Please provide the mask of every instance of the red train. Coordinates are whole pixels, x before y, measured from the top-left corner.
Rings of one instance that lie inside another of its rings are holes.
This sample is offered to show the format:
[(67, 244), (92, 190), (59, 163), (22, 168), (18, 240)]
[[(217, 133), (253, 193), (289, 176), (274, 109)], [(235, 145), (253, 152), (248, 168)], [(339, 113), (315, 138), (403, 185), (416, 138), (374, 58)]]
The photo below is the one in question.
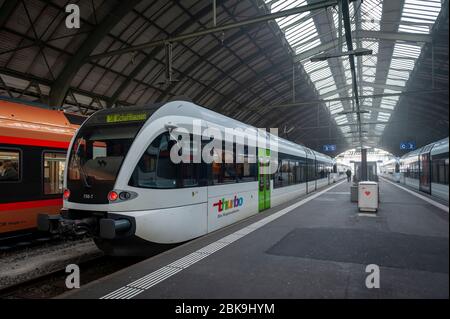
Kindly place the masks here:
[(33, 233), (37, 226), (37, 214), (42, 213), (57, 214), (62, 206), (63, 176), (66, 153), (71, 139), (76, 130), (86, 117), (24, 104), (20, 102), (9, 100), (0, 100), (0, 239), (12, 238), (27, 234)]

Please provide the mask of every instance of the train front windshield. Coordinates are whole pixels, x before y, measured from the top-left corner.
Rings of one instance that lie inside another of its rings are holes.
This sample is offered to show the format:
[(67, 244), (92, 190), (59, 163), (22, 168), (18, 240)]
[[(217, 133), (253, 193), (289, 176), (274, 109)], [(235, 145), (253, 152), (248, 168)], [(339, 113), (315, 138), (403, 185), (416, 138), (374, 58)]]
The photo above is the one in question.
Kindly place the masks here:
[(142, 126), (144, 122), (136, 122), (134, 123), (123, 123), (111, 125), (87, 125), (81, 127), (74, 141), (69, 157), (67, 181), (67, 188), (71, 191), (69, 201), (84, 203), (108, 203), (107, 194), (112, 190), (120, 168), (138, 132)]

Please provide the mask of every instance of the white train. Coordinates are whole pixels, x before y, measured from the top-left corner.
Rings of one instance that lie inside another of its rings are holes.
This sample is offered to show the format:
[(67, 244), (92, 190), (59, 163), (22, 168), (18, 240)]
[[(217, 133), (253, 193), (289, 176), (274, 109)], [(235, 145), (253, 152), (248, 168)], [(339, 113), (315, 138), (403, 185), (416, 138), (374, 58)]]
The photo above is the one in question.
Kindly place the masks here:
[(351, 167), (345, 164), (334, 161), (333, 168), (332, 179), (333, 177), (333, 182), (336, 182), (343, 179), (347, 178), (346, 172), (348, 171), (346, 170), (351, 170)]
[(396, 182), (400, 182), (400, 161), (397, 157), (387, 161), (383, 163), (380, 167), (380, 171), (382, 176), (386, 178), (390, 179)]
[[(432, 143), (406, 154), (399, 159), (399, 167), (398, 182), (449, 202), (449, 137), (433, 143)], [(388, 174), (384, 176), (393, 178)]]
[[(171, 149), (177, 142), (170, 138), (173, 128), (185, 128), (192, 132), (192, 121), (201, 119), (201, 128), (218, 127), (222, 133), (228, 128), (257, 131), (252, 127), (186, 101), (174, 101), (157, 106), (116, 108), (99, 111), (90, 117), (79, 129), (72, 140), (67, 158), (67, 170), (64, 183), (64, 206), (58, 223), (60, 232), (90, 232), (99, 248), (112, 255), (148, 255), (214, 231), (265, 210), (332, 183), (341, 178), (331, 176), (334, 162), (332, 158), (286, 140), (267, 134), (266, 138), (276, 139), (278, 143), (278, 160), (271, 162), (277, 169), (273, 174), (261, 174), (264, 159), (270, 156), (272, 149), (258, 148), (253, 162), (248, 147), (241, 148), (233, 138), (224, 142), (233, 144), (233, 152), (223, 150), (222, 158), (241, 156), (245, 159), (242, 163), (215, 162), (208, 164), (203, 160), (198, 163), (174, 163), (170, 158)], [(53, 220), (42, 214), (39, 219), (40, 230), (52, 228)], [(191, 143), (192, 157), (198, 147)], [(207, 142), (201, 141), (202, 151)], [(194, 132), (191, 136), (193, 141), (197, 138)]]

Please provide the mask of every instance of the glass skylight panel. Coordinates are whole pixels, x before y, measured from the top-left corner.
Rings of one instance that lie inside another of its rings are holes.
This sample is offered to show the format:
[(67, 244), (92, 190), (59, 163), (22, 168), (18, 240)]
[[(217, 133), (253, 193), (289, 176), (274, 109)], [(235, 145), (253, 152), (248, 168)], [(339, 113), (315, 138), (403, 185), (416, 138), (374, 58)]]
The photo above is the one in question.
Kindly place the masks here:
[(349, 126), (342, 126), (341, 129), (342, 132), (346, 133), (351, 131), (351, 127)]
[(364, 120), (367, 120), (371, 118), (372, 112), (370, 111), (367, 113), (363, 113), (362, 116)]
[(303, 52), (313, 48), (321, 44), (321, 42), (319, 38), (318, 38), (311, 41), (306, 41), (299, 44), (295, 49), (296, 54), (299, 54)]
[(374, 77), (375, 79), (376, 73), (376, 68), (371, 68), (363, 67), (363, 71), (362, 72), (363, 76), (367, 76)]
[(363, 30), (368, 30), (379, 31), (380, 29), (380, 23), (382, 15), (382, 1), (378, 0), (364, 0), (361, 5), (361, 15), (363, 20), (362, 25)]
[[(331, 40), (337, 41), (339, 23), (338, 18), (337, 6), (324, 10), (313, 11), (282, 18), (276, 20), (283, 32), (287, 41), (296, 54), (301, 54), (324, 43), (323, 41), (330, 41), (330, 33), (319, 34), (313, 17), (320, 15), (326, 20), (325, 14), (331, 14), (333, 21)], [(328, 61), (310, 62), (310, 57), (306, 57), (301, 62), (303, 67), (317, 91), (323, 98), (334, 99), (353, 96), (352, 83), (352, 77), (348, 58), (338, 58), (339, 62), (332, 71)], [(381, 56), (383, 60), (390, 59), (391, 63), (385, 82), (391, 88), (383, 90), (385, 94), (394, 93), (403, 91), (421, 54), (423, 44), (396, 41), (392, 56)], [(405, 0), (400, 18), (398, 32), (428, 34), (432, 28), (441, 10), (441, 0)], [(364, 48), (372, 50), (372, 54), (355, 59), (357, 70), (362, 72), (362, 91), (359, 96), (370, 96), (374, 94), (374, 83), (377, 78), (377, 58), (380, 53), (380, 42), (374, 38), (354, 39), (355, 48)], [(361, 29), (371, 31), (379, 31), (383, 13), (383, 0), (365, 0), (360, 2), (350, 2), (349, 4), (352, 31), (356, 29), (356, 15), (360, 13)], [(387, 96), (376, 98), (366, 98), (361, 100), (362, 107), (374, 109), (374, 104), (381, 110), (362, 114), (363, 119), (377, 118), (381, 121), (388, 121), (399, 100), (399, 96)], [(350, 122), (355, 114), (340, 116), (338, 114), (352, 105), (351, 101), (333, 101), (326, 104), (338, 125)], [(313, 3), (309, 0), (265, 0), (272, 12), (276, 12)], [(386, 125), (376, 125), (377, 130), (382, 131)], [(343, 51), (347, 50), (345, 41), (343, 41)], [(324, 32), (329, 32), (328, 28), (324, 28)], [(344, 28), (341, 33), (345, 35)], [(355, 10), (356, 6), (360, 12)]]
[(411, 59), (405, 59), (397, 58), (393, 57), (391, 61), (391, 68), (413, 70), (415, 65), (415, 60)]
[(336, 123), (338, 124), (342, 124), (348, 122), (347, 119), (346, 115), (338, 115), (340, 116), (336, 116), (335, 119)]
[(328, 66), (328, 62), (327, 61), (313, 62), (312, 63), (309, 59), (302, 63), (305, 70), (308, 74), (309, 74), (314, 71), (319, 69), (324, 68)]
[[(405, 0), (402, 14), (401, 18), (401, 22), (409, 22), (407, 23), (400, 24), (399, 29), (400, 32), (429, 33), (430, 33), (432, 24), (434, 23), (438, 16), (440, 12), (441, 8), (441, 0), (429, 0), (425, 1), (421, 0)], [(412, 24), (417, 22), (417, 25)], [(425, 24), (430, 24), (429, 26)]]
[(394, 47), (393, 57), (406, 57), (415, 59), (419, 57), (422, 49), (420, 45), (407, 44), (405, 43), (397, 42)]
[[(372, 55), (377, 55), (378, 53), (379, 44), (378, 41), (373, 41), (363, 40), (362, 43), (362, 47), (368, 49), (372, 50)], [(369, 55), (368, 57), (370, 57)]]
[(380, 105), (381, 108), (393, 110), (395, 108), (395, 104), (385, 103), (387, 102), (382, 101)]
[(409, 79), (410, 73), (409, 71), (402, 71), (395, 69), (391, 68), (389, 71), (388, 77), (390, 78), (403, 79)]
[(330, 85), (330, 86), (318, 89), (320, 95), (326, 94), (326, 93), (337, 90), (337, 87), (334, 84)]
[(431, 29), (431, 25), (409, 25), (401, 24), (399, 27), (399, 32), (414, 33), (429, 34)]
[(314, 20), (311, 18), (301, 23), (295, 28), (288, 30), (285, 34), (285, 36), (289, 43), (294, 47), (297, 43), (306, 41), (311, 39), (317, 36), (318, 34), (315, 27)]
[(331, 71), (329, 67), (326, 68), (311, 72), (310, 75), (310, 79), (314, 82), (316, 82), (325, 78), (331, 77), (332, 75)]
[(368, 107), (372, 106), (373, 100), (372, 98), (365, 98), (361, 100), (363, 101), (362, 104), (364, 106), (370, 106)]
[(341, 102), (337, 101), (331, 103), (329, 109), (331, 114), (333, 115), (343, 111), (344, 110)]
[(365, 86), (364, 86), (362, 90), (363, 95), (373, 95), (374, 89), (373, 87)]
[[(354, 31), (355, 31), (356, 27), (355, 22), (354, 5), (351, 3), (349, 3), (349, 11), (351, 26), (351, 30)], [(337, 11), (335, 10), (333, 10), (333, 20), (336, 32), (338, 35), (339, 23), (339, 16)], [(344, 36), (345, 32), (345, 31), (343, 23), (342, 24), (342, 33)]]
[(406, 82), (405, 80), (396, 80), (388, 78), (386, 81), (386, 84), (391, 85), (403, 87), (405, 86)]
[(316, 81), (315, 84), (316, 88), (322, 88), (330, 86), (332, 84), (334, 84), (334, 80), (333, 77), (328, 77), (330, 78), (325, 78), (321, 80)]
[(365, 82), (374, 83), (375, 81), (375, 76), (371, 75), (369, 75), (363, 74), (363, 81)]
[[(340, 97), (339, 96), (338, 94), (337, 94), (335, 94), (330, 96), (326, 99), (329, 100), (335, 99)], [(334, 101), (330, 101), (332, 102), (328, 102), (331, 103), (336, 103)]]
[(364, 66), (371, 67), (375, 67), (376, 69), (377, 61), (377, 57), (375, 56), (363, 56), (362, 59), (362, 65)]
[[(286, 28), (285, 33), (285, 38), (297, 54), (312, 48), (320, 44), (320, 39), (313, 19), (311, 18), (305, 20), (310, 14), (310, 12), (306, 12), (292, 16), (275, 19), (281, 29)], [(296, 0), (274, 1), (266, 0), (265, 3), (271, 5), (271, 11), (272, 13), (306, 5), (307, 5), (307, 0)], [(296, 20), (299, 23), (296, 25)]]

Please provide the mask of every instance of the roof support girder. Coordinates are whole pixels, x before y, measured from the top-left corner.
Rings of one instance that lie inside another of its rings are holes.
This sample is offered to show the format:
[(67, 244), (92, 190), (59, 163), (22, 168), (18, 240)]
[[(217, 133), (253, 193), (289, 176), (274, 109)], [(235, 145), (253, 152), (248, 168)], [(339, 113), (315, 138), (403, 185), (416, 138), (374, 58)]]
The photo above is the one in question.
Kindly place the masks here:
[(56, 79), (51, 88), (49, 98), (49, 104), (52, 106), (57, 106), (62, 104), (72, 81), (82, 65), (85, 63), (85, 59), (90, 55), (100, 42), (122, 18), (132, 10), (141, 0), (130, 0), (126, 1), (120, 1), (118, 4), (94, 30), (77, 50), (70, 60), (66, 63), (64, 68)]
[(232, 29), (255, 24), (267, 22), (279, 18), (293, 15), (309, 11), (328, 7), (337, 4), (337, 0), (328, 0), (326, 1), (320, 1), (315, 3), (278, 12), (264, 15), (250, 19), (245, 20), (211, 28), (187, 34), (183, 34), (162, 40), (153, 41), (121, 49), (90, 56), (88, 60), (94, 60), (116, 55), (119, 55), (130, 52), (164, 45), (167, 42), (179, 42), (198, 37), (204, 36), (210, 34), (217, 33)]
[[(427, 43), (432, 42), (432, 36), (427, 34), (397, 32), (377, 31), (363, 30), (352, 31), (352, 38), (359, 39), (367, 38), (371, 39), (390, 40), (395, 41), (420, 42)], [(331, 41), (326, 43), (323, 43), (315, 47), (296, 55), (295, 60), (298, 61), (302, 61), (310, 57), (329, 50), (336, 48), (336, 41)]]

